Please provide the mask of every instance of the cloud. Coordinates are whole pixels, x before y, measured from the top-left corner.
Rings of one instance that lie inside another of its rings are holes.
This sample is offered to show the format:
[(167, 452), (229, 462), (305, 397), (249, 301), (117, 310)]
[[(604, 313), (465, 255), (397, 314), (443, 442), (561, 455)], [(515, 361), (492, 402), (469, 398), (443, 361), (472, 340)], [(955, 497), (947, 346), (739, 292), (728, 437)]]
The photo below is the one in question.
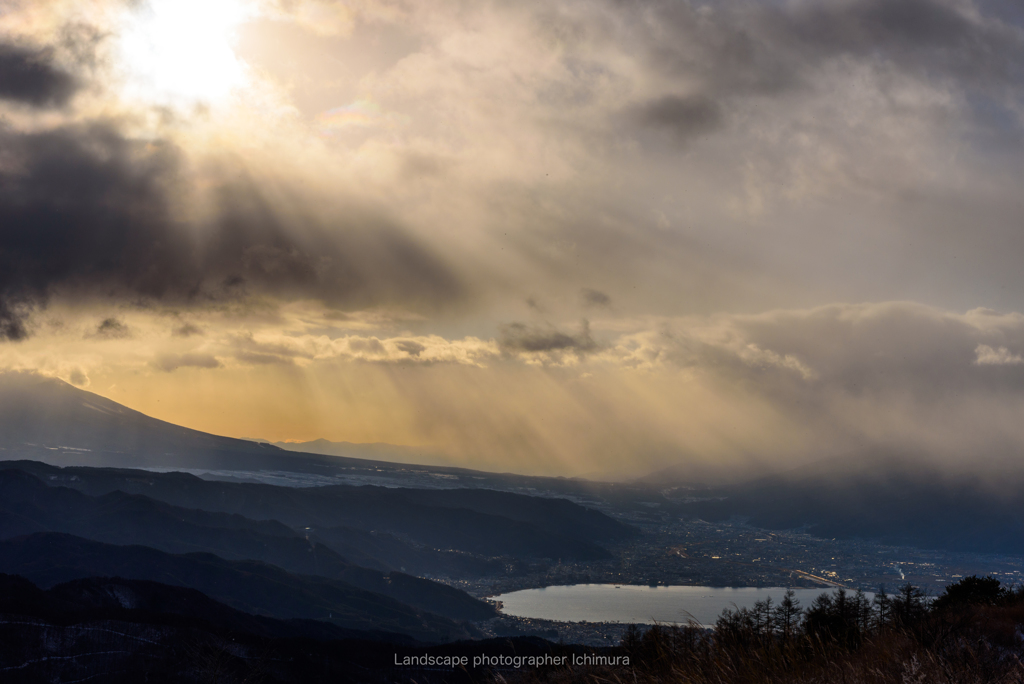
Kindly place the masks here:
[(427, 365), (446, 364), (483, 367), (499, 358), (499, 348), (494, 342), (472, 337), (449, 339), (436, 335), (428, 335), (413, 337), (379, 338), (374, 336), (349, 335), (332, 340), (311, 337), (299, 338), (294, 341), (296, 347), (304, 349), (306, 357), (318, 361), (333, 359), (384, 364), (408, 364)]
[(668, 131), (680, 140), (684, 140), (716, 130), (722, 125), (723, 115), (719, 104), (706, 96), (689, 96), (667, 95), (642, 104), (636, 108), (635, 117), (643, 125)]
[[(223, 101), (194, 106), (150, 100), (125, 87), (117, 41), (136, 8), (100, 0), (96, 29), (67, 37), (80, 12), (69, 3), (18, 2), (0, 20), (8, 41), (0, 53), (0, 306), (0, 352), (0, 364), (67, 377), (77, 368), (102, 392), (134, 386), (139, 402), (165, 391), (195, 392), (190, 372), (153, 372), (221, 363), (209, 382), (239, 400), (239, 421), (278, 412), (299, 426), (322, 400), (336, 414), (380, 415), (373, 439), (451, 445), (471, 464), (481, 454), (502, 454), (495, 467), (547, 468), (565, 453), (581, 473), (629, 462), (653, 468), (680, 459), (785, 464), (864, 449), (910, 449), (940, 457), (1020, 450), (1024, 342), (1019, 316), (969, 307), (1024, 311), (1018, 178), (1024, 174), (1024, 17), (1000, 3), (951, 0), (840, 0), (824, 2), (549, 0), (396, 3), (301, 0), (253, 4), (263, 16), (240, 27), (235, 56), (251, 66), (248, 82)], [(342, 122), (380, 114), (387, 126), (337, 126), (326, 136), (317, 114), (332, 111)], [(133, 342), (113, 344), (96, 327), (113, 310)], [(218, 433), (219, 411), (194, 409), (193, 418)], [(581, 308), (595, 320), (574, 327)], [(277, 387), (295, 382), (286, 402)]]
[(332, 310), (324, 313), (324, 318), (330, 321), (348, 321), (352, 319), (350, 315), (342, 311)]
[(542, 328), (516, 322), (500, 326), (499, 346), (508, 354), (519, 355), (534, 361), (553, 362), (560, 363), (574, 360), (596, 351), (599, 347), (591, 335), (589, 322), (584, 318), (580, 324), (580, 332), (574, 335), (565, 333), (550, 327)]
[(27, 338), (28, 332), (23, 321), (27, 316), (29, 307), (22, 297), (8, 295), (6, 298), (0, 298), (0, 340), (18, 341)]
[(200, 327), (192, 323), (184, 323), (184, 324), (172, 330), (172, 335), (179, 337), (188, 337), (203, 334), (203, 329)]
[(172, 372), (183, 367), (190, 367), (208, 369), (219, 368), (223, 366), (217, 358), (210, 354), (190, 352), (182, 354), (163, 354), (153, 361), (153, 366), (165, 372)]
[[(777, 310), (754, 314), (601, 319), (590, 329), (520, 324), (499, 329), (495, 339), (385, 331), (354, 334), (307, 332), (322, 324), (322, 309), (293, 307), (286, 321), (251, 322), (252, 334), (238, 335), (212, 311), (194, 320), (205, 331), (202, 349), (184, 350), (184, 339), (166, 335), (166, 314), (148, 309), (128, 310), (120, 319), (146, 347), (128, 349), (97, 337), (81, 338), (75, 312), (60, 311), (66, 327), (39, 329), (46, 346), (8, 345), (0, 353), (0, 367), (36, 367), (66, 378), (77, 368), (91, 380), (91, 387), (142, 411), (147, 396), (190, 396), (195, 386), (179, 369), (218, 369), (210, 378), (211, 397), (187, 404), (175, 420), (213, 430), (212, 405), (232, 402), (228, 434), (240, 434), (258, 416), (278, 413), (290, 417), (275, 429), (304, 436), (435, 445), (467, 465), (531, 472), (611, 472), (628, 466), (634, 473), (690, 463), (707, 471), (745, 477), (826, 459), (895, 452), (953, 474), (969, 468), (982, 475), (1020, 467), (1013, 460), (1024, 444), (1019, 416), (1024, 407), (1024, 363), (1015, 358), (1024, 346), (1024, 315), (980, 309), (957, 313), (905, 301)], [(360, 427), (338, 431), (333, 415), (355, 412), (367, 419)], [(125, 390), (124, 396), (107, 389), (112, 383)]]
[(386, 358), (388, 352), (383, 343), (375, 337), (365, 338), (356, 337), (345, 340), (350, 351), (360, 358)]
[(261, 353), (242, 350), (235, 353), (234, 358), (243, 363), (251, 365), (294, 365), (293, 359), (273, 354), (263, 354)]
[(130, 328), (124, 323), (116, 318), (107, 318), (99, 323), (93, 335), (100, 338), (111, 339), (126, 339), (132, 336)]
[(261, 333), (233, 336), (228, 345), (230, 355), (240, 362), (255, 365), (272, 364), (309, 367), (318, 363), (335, 361), (380, 364), (413, 364), (426, 366), (450, 364), (483, 367), (501, 357), (497, 343), (473, 337), (458, 339), (447, 339), (437, 335), (382, 337), (371, 335), (346, 335), (334, 337), (314, 334), (281, 334), (272, 330)]
[(984, 85), (1010, 82), (1024, 49), (1019, 28), (971, 5), (937, 0), (843, 0), (839, 2), (797, 4), (729, 2), (712, 7), (655, 0), (644, 3), (647, 14), (638, 14), (636, 30), (648, 40), (643, 48), (651, 64), (663, 72), (675, 72), (698, 76), (705, 88), (724, 93), (749, 92), (774, 93), (806, 85), (808, 74), (824, 67), (828, 60), (850, 58), (887, 62), (895, 67), (919, 73), (933, 70)]
[(1005, 347), (1000, 347), (996, 349), (988, 345), (980, 344), (975, 348), (975, 353), (977, 357), (975, 361), (976, 365), (1015, 365), (1024, 363), (1024, 358), (1019, 354), (1013, 354)]
[(261, 340), (251, 333), (232, 336), (230, 344), (234, 358), (244, 363), (254, 365), (266, 365), (270, 364), (291, 365), (295, 363), (296, 358), (309, 358), (310, 354), (302, 346), (287, 338), (271, 341)]
[(728, 387), (734, 395), (770, 405), (777, 414), (765, 433), (766, 447), (786, 424), (807, 429), (805, 446), (778, 457), (780, 461), (830, 457), (850, 453), (909, 453), (933, 465), (956, 470), (971, 468), (988, 474), (997, 468), (1017, 468), (1012, 458), (1024, 445), (1024, 435), (1014, 415), (1024, 408), (1024, 360), (1013, 351), (1024, 346), (1024, 316), (982, 310), (954, 313), (904, 301), (869, 304), (838, 304), (803, 310), (781, 310), (755, 315), (724, 315), (663, 321), (659, 327), (621, 335), (587, 363), (633, 368), (636, 373), (662, 376), (677, 368), (689, 375), (690, 381), (712, 387)]
[(894, 62), (908, 68), (947, 70), (962, 77), (1002, 83), (1013, 77), (1012, 60), (1021, 58), (1023, 46), (1018, 31), (990, 16), (986, 17), (967, 5), (939, 0), (902, 0), (895, 2), (880, 0), (859, 0), (854, 2), (807, 6), (791, 13), (780, 32), (781, 37), (795, 40), (823, 53), (851, 53), (861, 55), (884, 50), (884, 55)]
[(428, 348), (426, 346), (414, 340), (400, 340), (395, 342), (396, 348), (412, 357), (417, 357)]
[(589, 288), (585, 288), (581, 290), (581, 297), (585, 306), (604, 307), (609, 307), (611, 304), (611, 297), (603, 292)]
[[(109, 123), (61, 128), (37, 133), (22, 133), (0, 128), (0, 143), (14, 163), (0, 166), (0, 222), (6, 227), (0, 238), (0, 310), (11, 325), (7, 338), (24, 337), (19, 328), (27, 308), (45, 302), (57, 285), (91, 290), (105, 286), (136, 294), (157, 295), (173, 283), (189, 280), (179, 267), (186, 259), (188, 240), (174, 230), (163, 191), (175, 166), (175, 151), (168, 146), (130, 142)], [(9, 302), (22, 303), (22, 312), (12, 312)]]
[(221, 185), (214, 215), (199, 225), (181, 219), (170, 206), (179, 199), (176, 189), (186, 182), (179, 148), (164, 140), (134, 140), (121, 132), (113, 120), (27, 133), (0, 128), (0, 145), (13, 163), (0, 165), (0, 223), (6, 227), (0, 238), (0, 334), (7, 339), (23, 339), (29, 333), (23, 322), (30, 311), (60, 293), (80, 299), (114, 297), (123, 300), (146, 300), (184, 307), (268, 294), (285, 300), (310, 297), (357, 306), (404, 302), (430, 309), (465, 296), (458, 278), (436, 257), (402, 230), (371, 211), (350, 211), (341, 224), (331, 223), (333, 216), (287, 215), (278, 207), (269, 205), (257, 183)]
[(765, 390), (785, 388), (815, 393), (831, 391), (861, 394), (899, 392), (930, 401), (937, 393), (1014, 390), (1024, 392), (1024, 374), (994, 376), (978, 366), (1015, 363), (1016, 355), (1007, 351), (1024, 343), (1024, 316), (980, 310), (957, 314), (914, 303), (888, 302), (872, 304), (837, 304), (802, 310), (780, 310), (754, 315), (723, 315), (664, 322), (661, 328), (621, 336), (604, 354), (637, 369), (666, 365), (704, 369)]
[[(362, 5), (330, 10), (320, 1), (263, 5), (274, 17), (292, 17), (292, 43), (304, 37), (332, 55), (314, 82), (339, 80), (327, 67), (360, 45), (351, 26), (402, 45), (349, 79), (400, 119), (393, 130), (329, 143), (309, 138), (304, 103), (262, 81), (260, 93), (286, 112), (271, 126), (255, 112), (274, 109), (253, 94), (249, 110), (175, 115), (175, 121), (146, 128), (160, 112), (123, 101), (103, 60), (73, 74), (90, 106), (57, 119), (5, 127), (0, 140), (13, 162), (0, 164), (0, 219), (16, 229), (0, 238), (0, 335), (11, 340), (29, 335), (26, 316), (63, 292), (196, 307), (242, 299), (319, 299), (344, 312), (390, 305), (429, 314), (474, 305), (505, 307), (495, 317), (514, 318), (508, 300), (542, 288), (546, 304), (568, 300), (583, 284), (603, 278), (622, 310), (743, 310), (790, 305), (788, 286), (813, 289), (840, 258), (833, 249), (847, 229), (835, 215), (861, 226), (877, 218), (863, 214), (890, 201), (912, 213), (922, 184), (944, 197), (938, 158), (970, 159), (960, 118), (997, 117), (985, 134), (1021, 138), (1013, 123), (1021, 95), (1015, 76), (1024, 58), (1020, 28), (990, 10), (937, 0), (701, 4), (647, 0), (631, 7), (617, 3), (482, 3), (470, 10), (433, 2), (383, 9)], [(922, 249), (906, 268), (881, 268), (882, 285), (847, 267), (822, 300), (921, 296), (905, 285), (907, 269), (935, 272)], [(52, 29), (25, 38), (25, 44), (52, 43), (43, 52), (9, 48), (23, 63), (72, 64)], [(301, 32), (318, 24), (297, 19), (326, 13), (340, 22), (331, 41)], [(445, 159), (445, 174), (408, 175), (409, 159)], [(650, 131), (689, 140), (685, 163)], [(811, 235), (820, 259), (787, 258)], [(252, 46), (245, 58), (293, 63)], [(948, 244), (958, 232), (946, 227), (929, 238)], [(874, 202), (857, 201), (867, 185), (883, 195)], [(499, 258), (488, 248), (511, 227)], [(832, 205), (812, 210), (798, 205), (810, 197)], [(42, 241), (40, 234), (58, 246), (42, 259)], [(40, 197), (55, 197), (60, 210), (42, 205)], [(996, 233), (1005, 216), (984, 221)], [(120, 28), (104, 26), (112, 44)], [(211, 139), (223, 155), (202, 147)], [(98, 118), (97, 111), (125, 113)]]
[(6, 43), (0, 43), (0, 99), (14, 100), (34, 107), (61, 107), (68, 103), (79, 87), (78, 80), (72, 75), (55, 66), (52, 61), (52, 54), (46, 50), (35, 50)]

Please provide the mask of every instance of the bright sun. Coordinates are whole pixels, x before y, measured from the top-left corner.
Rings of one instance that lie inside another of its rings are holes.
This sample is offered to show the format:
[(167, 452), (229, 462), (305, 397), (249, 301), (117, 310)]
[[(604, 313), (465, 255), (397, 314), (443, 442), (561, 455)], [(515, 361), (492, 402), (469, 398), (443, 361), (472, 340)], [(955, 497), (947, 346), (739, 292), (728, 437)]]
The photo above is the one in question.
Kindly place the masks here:
[(236, 28), (253, 14), (250, 0), (147, 0), (132, 11), (120, 41), (120, 52), (128, 73), (127, 86), (130, 94), (163, 104), (174, 105), (215, 102), (246, 83), (246, 65), (236, 57), (232, 47)]

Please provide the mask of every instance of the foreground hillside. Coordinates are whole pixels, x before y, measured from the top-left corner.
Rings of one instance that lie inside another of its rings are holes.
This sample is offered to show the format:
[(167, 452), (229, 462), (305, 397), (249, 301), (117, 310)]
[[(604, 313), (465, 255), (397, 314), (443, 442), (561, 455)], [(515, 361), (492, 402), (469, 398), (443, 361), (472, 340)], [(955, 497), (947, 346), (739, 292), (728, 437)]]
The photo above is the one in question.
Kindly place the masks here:
[(44, 587), (76, 579), (107, 576), (153, 581), (195, 589), (239, 610), (286, 619), (307, 619), (324, 620), (345, 628), (359, 630), (381, 630), (409, 635), (419, 640), (437, 642), (474, 636), (469, 626), (412, 607), (392, 598), (356, 587), (345, 582), (315, 576), (295, 575), (274, 566), (255, 561), (228, 561), (211, 554), (167, 554), (149, 547), (109, 545), (63, 534), (40, 533), (0, 542), (0, 572), (21, 575)]
[[(5, 682), (76, 681), (102, 675), (105, 682), (309, 682), (537, 684), (784, 684), (926, 684), (1007, 684), (1024, 680), (1020, 634), (1024, 623), (1024, 590), (1006, 590), (995, 579), (970, 577), (948, 587), (938, 600), (928, 603), (918, 589), (907, 584), (894, 596), (880, 596), (872, 603), (859, 594), (824, 593), (808, 606), (795, 605), (789, 597), (776, 606), (764, 601), (750, 610), (724, 611), (714, 632), (697, 627), (631, 628), (618, 648), (590, 649), (529, 638), (499, 639), (430, 646), (382, 632), (353, 632), (322, 622), (258, 617), (232, 608), (193, 590), (158, 583), (112, 578), (92, 578), (63, 583), (44, 591), (21, 577), (0, 574), (0, 668)], [(479, 656), (486, 656), (492, 664), (473, 664)]]
[(14, 683), (97, 681), (113, 684), (186, 684), (262, 682), (269, 684), (309, 684), (326, 681), (335, 684), (454, 683), (485, 682), (496, 674), (511, 675), (510, 668), (395, 667), (395, 662), (408, 657), (470, 657), (484, 653), (494, 657), (565, 655), (590, 650), (523, 638), (465, 642), (431, 646), (412, 641), (407, 636), (377, 631), (359, 633), (316, 620), (285, 620), (251, 615), (204, 596), (198, 591), (159, 583), (115, 578), (93, 578), (66, 582), (45, 591), (22, 577), (0, 574), (0, 681)]

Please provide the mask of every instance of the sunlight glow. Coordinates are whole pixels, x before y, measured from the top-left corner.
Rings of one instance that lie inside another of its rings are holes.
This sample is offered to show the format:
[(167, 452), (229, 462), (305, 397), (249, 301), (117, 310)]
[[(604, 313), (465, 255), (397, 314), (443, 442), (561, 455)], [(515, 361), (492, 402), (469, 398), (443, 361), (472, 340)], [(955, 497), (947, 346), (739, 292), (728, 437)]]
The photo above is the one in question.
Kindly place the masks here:
[(236, 57), (232, 45), (236, 28), (253, 14), (252, 3), (246, 0), (148, 0), (131, 13), (120, 41), (120, 53), (129, 76), (126, 84), (129, 95), (171, 106), (216, 102), (245, 84), (247, 79), (247, 66)]

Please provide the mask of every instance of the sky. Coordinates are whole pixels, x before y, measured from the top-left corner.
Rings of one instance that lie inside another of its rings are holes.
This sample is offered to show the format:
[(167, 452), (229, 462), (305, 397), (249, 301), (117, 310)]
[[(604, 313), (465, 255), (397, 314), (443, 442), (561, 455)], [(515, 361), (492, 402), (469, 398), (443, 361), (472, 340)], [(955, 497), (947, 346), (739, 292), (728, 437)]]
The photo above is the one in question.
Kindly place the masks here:
[(531, 474), (627, 478), (667, 469), (695, 477), (741, 476), (882, 455), (920, 460), (954, 473), (1022, 469), (1024, 393), (1024, 10), (1016, 0), (170, 0), (0, 0), (0, 368), (51, 375), (164, 420), (233, 437), (391, 443), (428, 449), (440, 463)]

